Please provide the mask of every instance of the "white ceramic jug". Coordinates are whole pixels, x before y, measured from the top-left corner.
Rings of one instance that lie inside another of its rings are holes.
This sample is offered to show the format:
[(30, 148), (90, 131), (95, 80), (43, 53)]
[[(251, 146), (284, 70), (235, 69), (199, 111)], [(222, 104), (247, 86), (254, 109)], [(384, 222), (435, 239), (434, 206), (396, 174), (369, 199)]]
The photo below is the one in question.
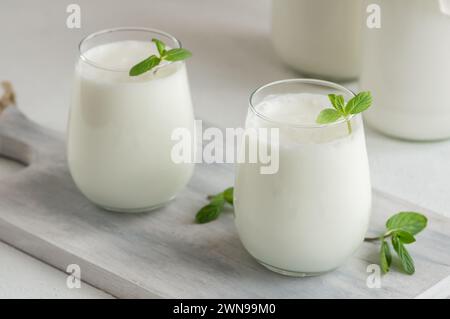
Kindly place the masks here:
[(353, 79), (358, 77), (360, 69), (360, 37), (362, 13), (361, 8), (361, 0), (273, 0), (272, 11), (272, 38), (274, 46), (278, 54), (285, 63), (306, 75), (322, 78), (338, 80)]
[(388, 135), (411, 140), (436, 140), (450, 137), (450, 0), (366, 0), (365, 4), (378, 4), (381, 9), (381, 28), (377, 29), (363, 28), (363, 46), (362, 71), (360, 82), (362, 90), (370, 90), (374, 97), (374, 106), (364, 114), (369, 125)]

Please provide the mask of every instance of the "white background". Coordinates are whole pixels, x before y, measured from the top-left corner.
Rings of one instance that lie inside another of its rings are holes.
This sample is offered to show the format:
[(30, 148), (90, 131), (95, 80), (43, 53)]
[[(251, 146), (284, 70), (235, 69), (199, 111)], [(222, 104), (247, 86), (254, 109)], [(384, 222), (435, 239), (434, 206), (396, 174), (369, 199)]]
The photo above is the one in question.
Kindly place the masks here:
[[(270, 0), (146, 0), (142, 1), (94, 0), (73, 1), (59, 0), (0, 0), (0, 80), (11, 80), (18, 94), (19, 107), (31, 118), (43, 125), (64, 132), (69, 106), (73, 67), (77, 54), (77, 46), (82, 37), (100, 29), (121, 26), (139, 26), (157, 28), (173, 34), (182, 41), (184, 46), (194, 52), (194, 56), (188, 63), (189, 74), (196, 116), (222, 127), (242, 126), (246, 113), (248, 96), (252, 90), (265, 83), (286, 78), (302, 77), (282, 64), (275, 54), (270, 41)], [(428, 143), (411, 143), (390, 139), (367, 129), (368, 148), (373, 186), (391, 194), (450, 217), (450, 142)], [(0, 242), (0, 297), (109, 297), (86, 284), (81, 290), (70, 290), (65, 287), (66, 274), (55, 269)], [(82, 13), (82, 29), (68, 29), (66, 25), (66, 6), (71, 3), (80, 4)], [(16, 165), (2, 161), (0, 178), (19, 169)], [(356, 88), (356, 83), (344, 83), (352, 88)]]

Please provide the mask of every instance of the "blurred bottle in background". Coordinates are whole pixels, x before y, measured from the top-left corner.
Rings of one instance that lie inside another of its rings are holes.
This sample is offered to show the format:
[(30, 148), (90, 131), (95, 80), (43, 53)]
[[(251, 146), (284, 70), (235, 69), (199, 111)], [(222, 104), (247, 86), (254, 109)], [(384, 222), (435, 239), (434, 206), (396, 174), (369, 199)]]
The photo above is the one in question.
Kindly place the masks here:
[(363, 47), (362, 70), (360, 84), (362, 90), (370, 90), (374, 98), (374, 106), (364, 114), (369, 125), (386, 134), (405, 139), (426, 141), (450, 138), (450, 0), (364, 0), (364, 5), (375, 3), (381, 7), (381, 29), (363, 28)]
[(361, 24), (363, 16), (361, 9), (362, 0), (273, 0), (272, 9), (272, 39), (277, 53), (285, 63), (305, 75), (334, 80), (348, 80), (358, 78), (360, 70), (360, 44)]

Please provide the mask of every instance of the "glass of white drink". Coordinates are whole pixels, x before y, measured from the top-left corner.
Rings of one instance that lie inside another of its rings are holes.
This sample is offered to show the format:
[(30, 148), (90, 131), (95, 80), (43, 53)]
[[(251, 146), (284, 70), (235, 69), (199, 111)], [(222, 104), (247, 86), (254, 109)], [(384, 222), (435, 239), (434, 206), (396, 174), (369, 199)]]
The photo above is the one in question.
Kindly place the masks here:
[(68, 127), (68, 161), (71, 174), (77, 186), (85, 196), (97, 205), (112, 211), (139, 212), (151, 210), (167, 203), (186, 185), (193, 172), (193, 164), (186, 163), (176, 164), (171, 160), (171, 149), (175, 142), (171, 140), (172, 131), (176, 128), (186, 128), (193, 133), (194, 119), (186, 67), (184, 61), (172, 62), (163, 62), (152, 70), (139, 76), (132, 77), (128, 74), (132, 66), (158, 52), (155, 44), (151, 42), (152, 38), (161, 40), (170, 48), (181, 48), (180, 42), (172, 36), (160, 31), (141, 28), (121, 28), (101, 31), (86, 37), (80, 44), (80, 54), (75, 70), (74, 92)]
[[(334, 83), (316, 80), (293, 79), (271, 83), (260, 88), (252, 94), (245, 128), (279, 128), (279, 145), (268, 145), (269, 149), (279, 149), (279, 170), (274, 174), (261, 174), (261, 163), (238, 163), (234, 195), (235, 221), (241, 241), (250, 254), (266, 267), (278, 273), (295, 276), (317, 275), (337, 268), (351, 256), (363, 241), (369, 222), (371, 206), (371, 185), (363, 125), (360, 114), (348, 117), (349, 123), (344, 119), (325, 125), (316, 124), (316, 119), (321, 110), (331, 106), (327, 94), (342, 95), (347, 101), (355, 96), (352, 92)], [(247, 137), (242, 144), (243, 149), (254, 141)], [(259, 139), (259, 145), (268, 141)]]

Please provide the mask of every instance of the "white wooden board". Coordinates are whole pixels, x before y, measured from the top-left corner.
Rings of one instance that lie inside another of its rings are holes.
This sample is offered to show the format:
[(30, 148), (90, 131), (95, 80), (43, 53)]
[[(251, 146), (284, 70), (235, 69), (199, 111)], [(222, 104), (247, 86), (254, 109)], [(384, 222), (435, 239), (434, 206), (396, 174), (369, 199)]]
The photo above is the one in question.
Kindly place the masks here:
[(80, 264), (83, 280), (118, 297), (235, 298), (332, 298), (336, 297), (377, 298), (450, 297), (450, 221), (430, 211), (392, 197), (379, 191), (374, 191), (374, 203), (371, 230), (374, 234), (383, 229), (384, 222), (389, 215), (401, 210), (414, 210), (424, 212), (429, 218), (429, 227), (409, 249), (416, 262), (417, 273), (411, 277), (395, 271), (383, 277), (381, 289), (368, 288), (366, 266), (378, 262), (378, 244), (365, 242), (354, 257), (338, 270), (320, 277), (308, 278), (289, 278), (270, 272), (254, 261), (243, 248), (236, 234), (231, 212), (224, 213), (218, 221), (199, 226), (193, 222), (195, 212), (206, 203), (205, 195), (217, 192), (233, 183), (233, 169), (226, 165), (198, 165), (194, 176), (186, 189), (169, 206), (147, 214), (123, 214), (107, 212), (94, 206), (79, 193), (69, 175), (65, 159), (65, 142), (63, 136), (32, 123), (15, 108), (10, 108), (0, 117), (0, 153), (28, 164), (28, 168), (0, 181), (0, 239), (62, 270), (70, 264)]

